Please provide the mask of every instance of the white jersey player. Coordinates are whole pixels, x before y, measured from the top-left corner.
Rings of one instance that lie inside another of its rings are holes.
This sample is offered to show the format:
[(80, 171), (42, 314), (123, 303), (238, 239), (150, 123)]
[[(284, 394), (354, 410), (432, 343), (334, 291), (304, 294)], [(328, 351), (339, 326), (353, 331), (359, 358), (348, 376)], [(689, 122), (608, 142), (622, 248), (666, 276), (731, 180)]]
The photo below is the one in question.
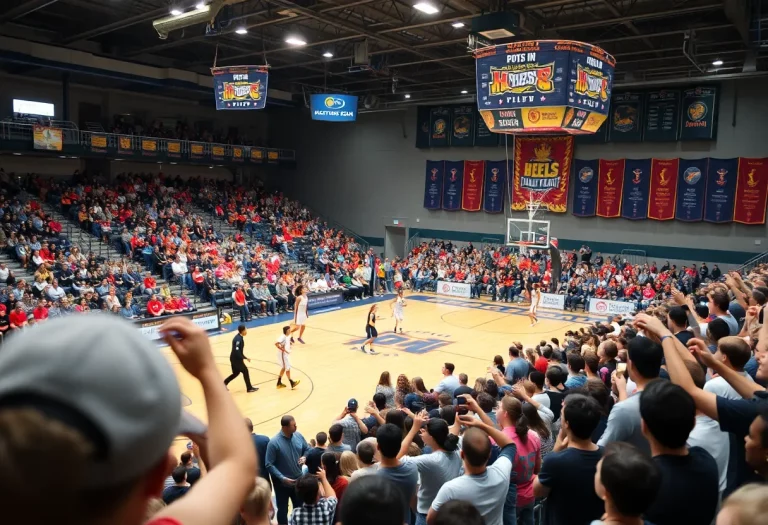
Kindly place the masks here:
[(402, 325), (404, 318), (404, 309), (407, 305), (405, 300), (403, 296), (403, 289), (399, 288), (396, 298), (391, 302), (391, 308), (393, 312), (393, 316), (395, 319), (395, 323), (394, 332), (396, 333), (399, 325), (401, 334), (403, 332)]

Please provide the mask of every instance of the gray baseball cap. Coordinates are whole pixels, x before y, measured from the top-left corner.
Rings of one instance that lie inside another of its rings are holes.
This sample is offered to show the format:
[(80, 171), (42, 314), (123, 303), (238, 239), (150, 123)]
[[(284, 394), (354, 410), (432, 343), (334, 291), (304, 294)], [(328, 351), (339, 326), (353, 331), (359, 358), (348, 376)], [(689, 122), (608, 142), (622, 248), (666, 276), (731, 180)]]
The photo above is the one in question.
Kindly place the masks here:
[(173, 370), (158, 348), (130, 323), (119, 318), (92, 314), (81, 314), (46, 321), (29, 330), (11, 335), (0, 352), (0, 411), (11, 408), (28, 408), (36, 410), (81, 432), (95, 448), (86, 481), (90, 487), (115, 485), (138, 477), (160, 461), (177, 435), (189, 432), (199, 432), (205, 428), (195, 417), (183, 412), (180, 389)]

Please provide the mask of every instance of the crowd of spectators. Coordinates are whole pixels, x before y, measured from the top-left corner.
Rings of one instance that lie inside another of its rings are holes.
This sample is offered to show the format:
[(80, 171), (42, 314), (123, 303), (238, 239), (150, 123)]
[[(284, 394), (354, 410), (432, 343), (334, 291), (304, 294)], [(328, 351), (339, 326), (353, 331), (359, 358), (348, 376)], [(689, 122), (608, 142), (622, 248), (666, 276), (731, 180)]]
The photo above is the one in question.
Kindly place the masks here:
[(121, 115), (116, 115), (109, 131), (114, 134), (131, 135), (212, 143), (252, 146), (266, 146), (261, 139), (253, 139), (245, 135), (240, 135), (235, 127), (226, 132), (221, 130), (208, 130), (197, 125), (193, 125), (180, 121), (176, 121), (175, 125), (171, 126), (158, 119), (146, 124), (139, 120)]
[(727, 278), (715, 263), (711, 268), (706, 264), (677, 267), (667, 261), (660, 267), (656, 261), (636, 265), (619, 255), (604, 257), (600, 252), (594, 255), (588, 246), (584, 246), (578, 251), (561, 251), (562, 270), (559, 281), (553, 281), (551, 258), (545, 250), (529, 250), (524, 255), (515, 247), (489, 245), (477, 249), (472, 242), (461, 248), (450, 241), (423, 242), (412, 249), (404, 265), (403, 271), (412, 289), (417, 291), (435, 289), (437, 280), (468, 283), (471, 287), (471, 299), (486, 295), (494, 302), (524, 302), (534, 283), (539, 283), (544, 291), (565, 295), (565, 306), (567, 310), (585, 309), (592, 297), (633, 303), (638, 311), (671, 298), (675, 289), (690, 294), (703, 283)]

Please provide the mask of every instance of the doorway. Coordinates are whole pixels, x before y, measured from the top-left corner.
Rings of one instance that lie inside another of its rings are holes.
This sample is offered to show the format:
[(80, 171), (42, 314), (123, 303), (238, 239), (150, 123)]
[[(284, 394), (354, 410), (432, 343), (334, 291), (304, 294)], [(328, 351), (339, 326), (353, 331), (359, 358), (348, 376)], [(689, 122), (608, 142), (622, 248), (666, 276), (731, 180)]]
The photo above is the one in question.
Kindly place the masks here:
[(384, 249), (385, 257), (391, 259), (399, 257), (403, 260), (405, 256), (406, 236), (406, 229), (402, 227), (390, 226), (385, 226), (385, 244)]

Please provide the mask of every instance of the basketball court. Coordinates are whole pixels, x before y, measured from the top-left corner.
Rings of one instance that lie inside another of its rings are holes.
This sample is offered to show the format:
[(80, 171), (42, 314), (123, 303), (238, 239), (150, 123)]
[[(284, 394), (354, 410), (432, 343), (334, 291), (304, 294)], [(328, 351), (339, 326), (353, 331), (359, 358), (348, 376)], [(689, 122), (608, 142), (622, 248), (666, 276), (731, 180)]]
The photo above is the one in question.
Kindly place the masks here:
[[(484, 377), (496, 354), (508, 359), (508, 348), (513, 341), (520, 341), (527, 347), (554, 336), (561, 340), (565, 331), (579, 328), (594, 319), (578, 314), (557, 311), (539, 310), (539, 323), (532, 328), (527, 317), (528, 304), (512, 304), (450, 298), (428, 294), (408, 294), (405, 312), (405, 334), (393, 334), (394, 321), (389, 304), (394, 296), (388, 296), (379, 303), (379, 336), (375, 348), (377, 355), (365, 355), (359, 348), (365, 337), (365, 319), (372, 302), (310, 316), (304, 338), (307, 344), (295, 343), (292, 348), (293, 378), (302, 381), (296, 390), (275, 388), (279, 368), (274, 344), (286, 322), (278, 321), (247, 330), (245, 353), (252, 360), (248, 365), (252, 383), (260, 388), (258, 392), (247, 394), (241, 377), (236, 378), (228, 387), (244, 417), (252, 418), (256, 432), (272, 436), (279, 430), (279, 419), (284, 413), (296, 417), (299, 430), (309, 441), (319, 430), (325, 432), (353, 396), (364, 406), (372, 397), (381, 372), (389, 371), (394, 385), (398, 375), (421, 376), (429, 389), (441, 380), (441, 367), (444, 362), (454, 362), (457, 373), (468, 373), (471, 386), (477, 377)], [(179, 375), (182, 393), (192, 402), (186, 409), (205, 420), (205, 406), (201, 388), (182, 368), (169, 349), (163, 349)], [(237, 324), (226, 325), (228, 332), (211, 338), (214, 354), (223, 378), (230, 374), (229, 355)]]

